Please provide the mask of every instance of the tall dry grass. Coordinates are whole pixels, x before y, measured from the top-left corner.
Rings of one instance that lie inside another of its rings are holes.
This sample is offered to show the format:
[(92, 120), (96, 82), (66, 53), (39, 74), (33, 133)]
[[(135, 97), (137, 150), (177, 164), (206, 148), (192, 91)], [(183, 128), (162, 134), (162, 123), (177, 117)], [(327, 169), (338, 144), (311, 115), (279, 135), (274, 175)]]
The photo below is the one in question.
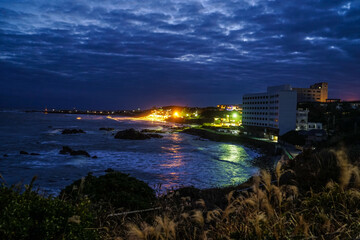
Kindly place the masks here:
[[(239, 193), (234, 191), (223, 197), (227, 199), (227, 206), (223, 208), (216, 208), (208, 209), (207, 203), (201, 199), (195, 201), (195, 205), (190, 197), (182, 197), (179, 204), (176, 200), (172, 202), (172, 198), (177, 198), (176, 193), (169, 194), (161, 212), (154, 214), (153, 218), (138, 216), (131, 219), (123, 218), (122, 230), (117, 233), (122, 239), (141, 240), (166, 240), (185, 239), (189, 240), (202, 239), (355, 239), (360, 238), (360, 173), (358, 167), (350, 164), (345, 150), (339, 150), (332, 153), (336, 156), (336, 163), (339, 169), (339, 177), (336, 181), (330, 178), (327, 184), (323, 186), (321, 191), (300, 191), (297, 185), (285, 184), (280, 184), (282, 176), (292, 170), (284, 167), (281, 162), (277, 165), (273, 175), (266, 171), (262, 171), (259, 175), (254, 177), (251, 190)], [(301, 185), (301, 181), (296, 184)]]

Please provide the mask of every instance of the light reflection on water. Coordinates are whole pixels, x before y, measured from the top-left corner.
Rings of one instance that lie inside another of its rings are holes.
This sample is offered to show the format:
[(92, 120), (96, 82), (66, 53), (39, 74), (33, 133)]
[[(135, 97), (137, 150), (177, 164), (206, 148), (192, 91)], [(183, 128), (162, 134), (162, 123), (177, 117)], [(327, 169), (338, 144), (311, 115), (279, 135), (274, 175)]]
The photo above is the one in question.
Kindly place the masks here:
[(168, 136), (169, 140), (173, 143), (172, 144), (166, 145), (161, 147), (161, 148), (164, 152), (165, 156), (165, 160), (161, 165), (160, 163), (160, 168), (169, 169), (171, 172), (164, 174), (159, 175), (166, 180), (164, 184), (162, 186), (163, 189), (170, 189), (175, 187), (179, 185), (180, 177), (181, 173), (182, 175), (181, 169), (184, 165), (183, 159), (184, 155), (181, 153), (182, 147), (180, 144), (182, 139), (178, 133), (175, 133)]
[(249, 157), (248, 153), (244, 147), (239, 145), (231, 144), (226, 144), (222, 143), (224, 144), (220, 144), (219, 149), (220, 154), (219, 156), (219, 160), (232, 164), (223, 165), (222, 171), (221, 175), (231, 176), (228, 184), (235, 184), (239, 183), (244, 182), (249, 178), (249, 175), (243, 172), (239, 171), (239, 169), (246, 169), (251, 168), (251, 164), (249, 162)]
[(220, 147), (221, 154), (219, 157), (220, 160), (227, 161), (235, 163), (244, 162), (244, 156), (248, 155), (246, 153), (246, 152), (242, 146), (230, 144), (221, 144)]

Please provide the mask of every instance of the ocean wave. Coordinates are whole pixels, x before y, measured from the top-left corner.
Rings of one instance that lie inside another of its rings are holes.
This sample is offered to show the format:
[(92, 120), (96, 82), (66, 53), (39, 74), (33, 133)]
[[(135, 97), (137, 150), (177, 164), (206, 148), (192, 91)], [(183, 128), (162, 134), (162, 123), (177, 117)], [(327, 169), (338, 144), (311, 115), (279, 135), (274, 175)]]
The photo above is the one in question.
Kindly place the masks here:
[(25, 113), (25, 110), (12, 110), (4, 109), (0, 109), (0, 113)]

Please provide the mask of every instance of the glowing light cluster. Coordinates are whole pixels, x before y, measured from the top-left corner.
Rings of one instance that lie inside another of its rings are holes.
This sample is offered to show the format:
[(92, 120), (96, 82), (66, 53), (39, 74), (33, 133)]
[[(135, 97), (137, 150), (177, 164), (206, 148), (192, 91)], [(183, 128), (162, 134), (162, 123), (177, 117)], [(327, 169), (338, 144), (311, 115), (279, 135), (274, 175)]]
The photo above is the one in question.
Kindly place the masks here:
[(145, 119), (152, 121), (165, 121), (169, 118), (175, 118), (190, 119), (197, 118), (198, 116), (197, 110), (196, 112), (190, 112), (183, 110), (185, 109), (178, 108), (174, 108), (172, 109), (155, 109), (150, 112), (152, 113), (145, 117)]
[(162, 122), (171, 117), (171, 111), (169, 110), (164, 111), (166, 110), (158, 109), (160, 110), (152, 110), (151, 114), (145, 117), (145, 119), (152, 121), (158, 121)]

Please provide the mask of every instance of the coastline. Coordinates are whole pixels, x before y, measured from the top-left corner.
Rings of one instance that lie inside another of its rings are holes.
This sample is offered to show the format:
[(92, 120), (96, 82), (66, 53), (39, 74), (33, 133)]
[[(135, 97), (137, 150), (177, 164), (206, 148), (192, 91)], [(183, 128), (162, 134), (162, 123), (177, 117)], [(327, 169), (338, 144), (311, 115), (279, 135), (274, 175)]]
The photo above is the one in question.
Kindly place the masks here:
[[(282, 154), (278, 154), (280, 149), (277, 143), (258, 140), (244, 136), (238, 136), (230, 134), (213, 132), (207, 129), (196, 128), (187, 128), (181, 131), (181, 133), (188, 134), (212, 141), (239, 144), (249, 148), (258, 152), (262, 155), (252, 160), (252, 164), (260, 169), (268, 172), (272, 175), (274, 175), (275, 167), (278, 161), (280, 161)], [(196, 199), (201, 199), (205, 201), (209, 210), (219, 208), (225, 208), (228, 203), (225, 197), (229, 194), (233, 194), (233, 196), (237, 196), (244, 192), (248, 192), (253, 187), (256, 181), (253, 175), (244, 182), (239, 184), (229, 185), (211, 188), (201, 189), (193, 187), (182, 187), (166, 193), (163, 197), (165, 199), (170, 195), (178, 199), (189, 197), (192, 199), (192, 204), (196, 204)]]
[(240, 144), (247, 147), (257, 151), (262, 155), (252, 160), (253, 165), (261, 169), (265, 169), (272, 172), (274, 168), (274, 165), (280, 157), (278, 153), (279, 149), (277, 144), (272, 142), (267, 142), (251, 138), (244, 136), (239, 136), (221, 133), (217, 133), (213, 131), (210, 131), (206, 129), (194, 128), (187, 128), (180, 132), (187, 134), (198, 136), (202, 138), (217, 142), (232, 143)]
[[(26, 167), (23, 177), (27, 183), (35, 175), (41, 176), (36, 184), (50, 194), (57, 194), (59, 190), (66, 186), (73, 180), (92, 172), (96, 175), (101, 175), (105, 169), (111, 168), (127, 173), (149, 183), (149, 185), (161, 184), (163, 187), (171, 190), (186, 186), (194, 186), (200, 189), (206, 189), (239, 184), (245, 181), (258, 172), (258, 168), (251, 165), (252, 158), (259, 157), (259, 153), (253, 153), (248, 147), (245, 153), (240, 145), (228, 147), (224, 144), (211, 141), (202, 141), (197, 137), (181, 133), (182, 129), (190, 127), (170, 122), (159, 122), (136, 118), (127, 118), (119, 124), (115, 121), (107, 119), (107, 116), (95, 116), (59, 114), (47, 115), (43, 113), (24, 114), (18, 115), (8, 115), (2, 119), (7, 125), (9, 140), (3, 140), (12, 144), (9, 148), (2, 148), (3, 161), (1, 161), (3, 169), (7, 169), (4, 176), (12, 183), (19, 182), (17, 173)], [(137, 141), (125, 141), (113, 140), (116, 131), (133, 128), (139, 131), (145, 130), (144, 134), (158, 133), (163, 134), (165, 140)], [(58, 154), (64, 146), (68, 146), (73, 150), (83, 150), (90, 154), (92, 158)], [(62, 129), (81, 129), (88, 134), (61, 134)], [(239, 163), (239, 167), (231, 161), (238, 153), (248, 160), (245, 164)], [(26, 122), (21, 130), (13, 131), (17, 122)], [(101, 131), (99, 127), (112, 127), (114, 131)], [(183, 163), (178, 161), (178, 155), (182, 155)], [(152, 167), (148, 169), (141, 169), (144, 165)], [(28, 155), (20, 154), (20, 151), (28, 152)], [(34, 156), (30, 154), (35, 152), (40, 156)], [(240, 150), (234, 154), (235, 148)], [(22, 142), (15, 141), (23, 138)], [(176, 145), (180, 145), (178, 152)], [(162, 166), (157, 168), (151, 166)]]
[[(260, 169), (265, 169), (272, 172), (274, 168), (274, 164), (280, 157), (274, 153), (276, 153), (276, 144), (274, 143), (261, 141), (243, 136), (239, 136), (223, 133), (218, 133), (212, 130), (193, 127), (191, 129), (190, 125), (171, 121), (165, 121), (164, 124), (175, 125), (179, 126), (179, 127), (170, 131), (171, 132), (177, 132), (191, 135), (217, 142), (232, 143), (242, 145), (260, 153), (261, 155), (251, 160), (252, 165)], [(173, 190), (176, 191), (187, 191), (185, 189), (193, 189), (202, 196), (204, 194), (213, 196), (221, 193), (248, 188), (253, 184), (253, 178), (251, 175), (245, 182), (233, 185), (229, 182), (229, 185), (225, 185), (217, 187), (209, 188), (181, 187)], [(114, 121), (118, 120), (116, 118), (138, 121), (155, 122), (141, 117), (116, 115), (98, 114), (92, 114), (82, 113), (82, 115), (96, 115), (107, 116)], [(56, 112), (58, 114), (72, 114), (76, 115), (81, 113), (69, 112), (64, 113)]]
[(242, 145), (259, 152), (262, 155), (252, 160), (252, 164), (261, 169), (265, 169), (271, 172), (273, 171), (275, 165), (280, 158), (278, 153), (279, 149), (277, 143), (263, 141), (248, 137), (244, 135), (235, 135), (217, 132), (207, 129), (203, 129), (196, 127), (190, 127), (189, 123), (175, 121), (175, 119), (164, 121), (158, 121), (150, 120), (144, 117), (148, 111), (144, 110), (136, 112), (127, 110), (117, 111), (114, 112), (110, 111), (102, 111), (104, 112), (96, 111), (92, 112), (86, 111), (73, 111), (69, 110), (47, 111), (37, 111), (25, 111), (28, 112), (41, 112), (45, 114), (49, 113), (64, 114), (97, 115), (104, 116), (115, 121), (126, 119), (128, 120), (137, 121), (160, 122), (166, 124), (171, 124), (175, 125), (177, 129), (174, 129), (170, 132), (179, 132), (218, 142), (241, 144)]

